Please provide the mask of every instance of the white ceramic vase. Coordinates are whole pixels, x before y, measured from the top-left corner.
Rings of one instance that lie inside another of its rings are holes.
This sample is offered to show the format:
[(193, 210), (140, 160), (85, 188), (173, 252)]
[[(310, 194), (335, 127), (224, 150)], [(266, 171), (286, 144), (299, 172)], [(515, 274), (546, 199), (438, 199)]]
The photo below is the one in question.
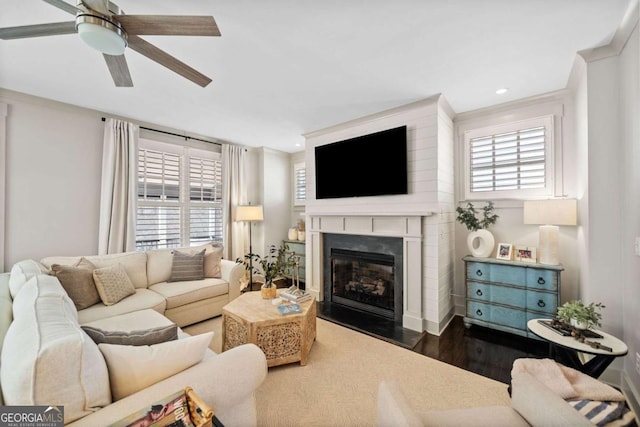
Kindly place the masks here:
[(588, 323), (585, 321), (579, 321), (573, 318), (571, 318), (570, 321), (571, 326), (575, 327), (577, 329), (584, 330), (588, 329)]
[(472, 232), (468, 235), (467, 244), (468, 248), (472, 256), (484, 258), (492, 255), (495, 243), (495, 239), (491, 232), (485, 229), (481, 229)]

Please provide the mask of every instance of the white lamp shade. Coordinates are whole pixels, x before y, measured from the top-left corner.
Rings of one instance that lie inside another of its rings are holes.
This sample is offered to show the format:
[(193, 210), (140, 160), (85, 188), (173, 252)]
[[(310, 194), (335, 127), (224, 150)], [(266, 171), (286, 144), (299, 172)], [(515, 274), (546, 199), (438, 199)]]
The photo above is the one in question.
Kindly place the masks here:
[(524, 224), (553, 225), (577, 225), (577, 201), (574, 199), (553, 199), (549, 200), (524, 201)]
[(236, 207), (235, 214), (235, 221), (260, 221), (264, 220), (263, 211), (263, 205), (241, 205)]

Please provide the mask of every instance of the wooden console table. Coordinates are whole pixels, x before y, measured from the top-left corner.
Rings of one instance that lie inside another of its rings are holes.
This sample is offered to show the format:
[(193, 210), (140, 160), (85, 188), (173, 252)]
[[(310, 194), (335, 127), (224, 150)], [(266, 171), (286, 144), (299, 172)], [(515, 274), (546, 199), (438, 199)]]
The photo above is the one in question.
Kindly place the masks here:
[(268, 367), (300, 361), (300, 365), (306, 365), (309, 353), (316, 336), (316, 303), (314, 298), (298, 304), (302, 309), (301, 313), (284, 315), (280, 314), (276, 306), (272, 304), (270, 300), (262, 298), (260, 292), (246, 292), (222, 308), (222, 351), (247, 343), (256, 344), (266, 355)]

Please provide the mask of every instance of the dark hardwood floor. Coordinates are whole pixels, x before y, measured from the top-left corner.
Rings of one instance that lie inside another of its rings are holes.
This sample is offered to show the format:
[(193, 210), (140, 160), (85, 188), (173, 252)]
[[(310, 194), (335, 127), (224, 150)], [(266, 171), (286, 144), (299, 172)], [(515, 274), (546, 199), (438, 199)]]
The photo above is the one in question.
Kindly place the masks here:
[(548, 344), (544, 342), (474, 325), (468, 329), (464, 326), (462, 317), (456, 316), (442, 334), (438, 336), (428, 334), (413, 350), (417, 352), (441, 361), (504, 383), (509, 384), (511, 378), (510, 373), (514, 360), (520, 358), (541, 358), (548, 357)]
[(366, 315), (358, 311), (342, 307), (330, 306), (320, 302), (318, 306), (318, 317), (340, 324), (412, 350), (427, 356), (509, 385), (512, 364), (515, 359), (531, 357), (535, 358), (548, 357), (548, 345), (544, 342), (473, 325), (468, 329), (464, 326), (462, 317), (456, 316), (440, 336), (432, 335), (425, 332), (421, 334), (404, 328), (398, 324), (375, 315)]

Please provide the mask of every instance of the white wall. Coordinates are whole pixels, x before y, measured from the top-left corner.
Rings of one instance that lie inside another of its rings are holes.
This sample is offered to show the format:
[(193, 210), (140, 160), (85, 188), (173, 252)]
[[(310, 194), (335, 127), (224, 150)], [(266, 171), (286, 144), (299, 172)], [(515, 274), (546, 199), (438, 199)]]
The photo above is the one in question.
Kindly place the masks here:
[(575, 109), (574, 113), (580, 168), (578, 175), (581, 182), (579, 189), (582, 227), (577, 242), (584, 244), (584, 253), (581, 257), (581, 297), (587, 301), (600, 301), (606, 305), (603, 314), (603, 329), (623, 339), (630, 351), (623, 361), (617, 359), (605, 373), (606, 379), (617, 383), (620, 377), (613, 374), (622, 369), (623, 388), (634, 396), (636, 406), (640, 398), (640, 375), (636, 370), (636, 354), (640, 349), (640, 311), (637, 306), (640, 299), (640, 258), (634, 254), (634, 243), (636, 236), (640, 236), (640, 200), (638, 196), (640, 192), (640, 132), (638, 120), (640, 113), (640, 37), (638, 29), (625, 31), (625, 27), (633, 29), (638, 21), (637, 6), (632, 19), (623, 23), (613, 40), (625, 34), (623, 42), (592, 51), (583, 52), (574, 65), (569, 86), (573, 93)]
[(284, 152), (265, 148), (263, 151), (263, 169), (262, 184), (264, 211), (265, 216), (264, 225), (264, 237), (265, 251), (272, 245), (280, 246), (282, 240), (287, 238), (287, 234), (290, 224), (291, 196), (291, 178), (289, 154)]
[(99, 113), (92, 111), (3, 91), (0, 94), (0, 101), (8, 104), (6, 150), (6, 178), (4, 264), (7, 271), (16, 262), (26, 258), (39, 258), (50, 255), (96, 254), (98, 246), (98, 231), (103, 125)]

